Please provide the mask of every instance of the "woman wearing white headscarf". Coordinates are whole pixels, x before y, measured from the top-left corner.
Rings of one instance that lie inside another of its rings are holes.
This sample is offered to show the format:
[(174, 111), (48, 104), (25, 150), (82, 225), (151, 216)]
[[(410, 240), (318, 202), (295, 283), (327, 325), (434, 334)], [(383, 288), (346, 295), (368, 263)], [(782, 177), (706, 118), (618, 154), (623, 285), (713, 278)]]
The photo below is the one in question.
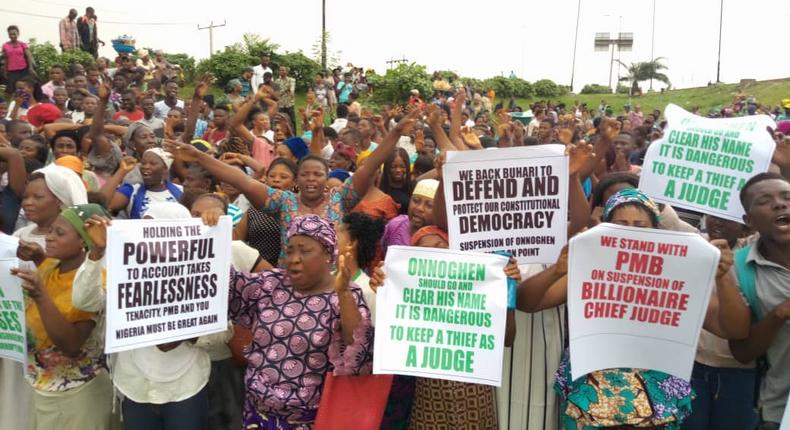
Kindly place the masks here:
[(72, 169), (52, 164), (34, 172), (29, 179), (22, 202), (22, 207), (29, 224), (14, 232), (14, 236), (24, 241), (35, 243), (41, 247), (42, 253), (45, 246), (45, 239), (52, 223), (58, 216), (63, 208), (87, 203), (87, 191), (81, 178)]
[(140, 219), (152, 204), (159, 202), (179, 202), (183, 192), (183, 187), (170, 181), (169, 171), (173, 161), (171, 154), (158, 147), (146, 149), (142, 156), (139, 169), (142, 177), (142, 183), (136, 184), (127, 184), (119, 185), (124, 181), (124, 177), (134, 169), (134, 164), (127, 159), (122, 162), (118, 170), (107, 182), (102, 188), (102, 193), (109, 203), (108, 208), (111, 213), (116, 214), (123, 209), (128, 219)]
[[(150, 428), (170, 429), (177, 428), (206, 429), (209, 408), (206, 386), (208, 382), (211, 366), (209, 354), (189, 341), (180, 341), (121, 352), (110, 356), (113, 383), (117, 391), (123, 396), (121, 406), (125, 430), (146, 430)], [(104, 309), (106, 300), (102, 270), (106, 243), (104, 231), (110, 220), (94, 217), (88, 221), (95, 245), (77, 272), (72, 293), (72, 301), (75, 307), (87, 311), (98, 311)], [(190, 212), (182, 205), (172, 202), (152, 203), (142, 218), (149, 219), (190, 219)]]

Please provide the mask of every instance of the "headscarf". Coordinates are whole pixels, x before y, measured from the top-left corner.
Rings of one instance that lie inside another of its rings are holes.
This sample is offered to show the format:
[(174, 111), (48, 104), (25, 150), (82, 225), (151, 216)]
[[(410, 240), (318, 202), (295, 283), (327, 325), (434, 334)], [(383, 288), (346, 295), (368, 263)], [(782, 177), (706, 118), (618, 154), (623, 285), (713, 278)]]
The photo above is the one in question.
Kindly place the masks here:
[(171, 154), (163, 149), (158, 147), (148, 149), (143, 153), (152, 153), (161, 159), (165, 164), (168, 171), (173, 163), (173, 158)]
[(82, 160), (78, 157), (71, 155), (65, 155), (55, 160), (54, 163), (56, 165), (68, 168), (73, 171), (79, 175), (82, 175), (84, 169), (84, 165)]
[(285, 140), (282, 144), (288, 147), (294, 156), (299, 160), (300, 160), (309, 154), (309, 150), (306, 144), (302, 138), (298, 137), (292, 137)]
[(602, 217), (605, 222), (609, 221), (614, 209), (625, 204), (635, 204), (640, 205), (647, 209), (653, 219), (655, 225), (659, 225), (660, 211), (657, 204), (641, 190), (634, 188), (627, 188), (618, 192), (610, 197), (605, 204)]
[(449, 237), (447, 232), (436, 226), (426, 226), (421, 228), (416, 232), (414, 234), (411, 239), (411, 246), (417, 246), (417, 243), (423, 238), (428, 236), (435, 235), (439, 236), (445, 241), (449, 243)]
[(417, 195), (429, 198), (434, 199), (437, 189), (438, 191), (439, 181), (434, 179), (423, 179), (416, 184), (414, 189), (411, 195)]
[(336, 256), (336, 234), (332, 225), (330, 222), (316, 215), (305, 215), (293, 219), (288, 229), (287, 236), (289, 240), (294, 236), (300, 235), (307, 236), (319, 242), (326, 250), (330, 254), (333, 264)]
[(143, 127), (151, 129), (147, 125), (140, 122), (134, 122), (129, 125), (125, 134), (124, 133), (123, 142), (129, 153), (133, 155), (135, 150), (134, 146), (130, 144), (132, 140), (134, 135), (139, 128)]
[(44, 125), (53, 123), (63, 116), (63, 115), (59, 108), (53, 104), (47, 103), (39, 103), (28, 111), (27, 116), (28, 122), (36, 127), (40, 127)]
[(349, 160), (353, 163), (357, 157), (357, 155), (353, 147), (346, 145), (342, 143), (338, 143), (334, 151), (336, 153), (343, 156)]
[(347, 170), (341, 169), (335, 169), (329, 172), (328, 178), (334, 178), (340, 180), (341, 182), (345, 182), (350, 176), (350, 174)]
[(790, 120), (786, 120), (784, 121), (780, 121), (777, 125), (777, 131), (782, 133), (786, 135), (790, 134)]
[(202, 139), (195, 139), (191, 141), (192, 146), (193, 146), (202, 152), (209, 152), (213, 149), (213, 145), (207, 141)]
[(53, 164), (51, 164), (34, 172), (43, 174), (46, 186), (64, 206), (70, 206), (88, 204), (87, 193), (84, 183), (79, 175), (69, 168)]
[(147, 211), (143, 214), (142, 218), (148, 217), (154, 219), (182, 219), (191, 218), (191, 214), (185, 206), (175, 202), (157, 202), (151, 204)]
[(93, 215), (99, 215), (107, 218), (111, 218), (111, 215), (101, 206), (97, 204), (89, 203), (69, 207), (63, 210), (60, 215), (68, 221), (75, 229), (84, 242), (87, 248), (89, 249), (93, 248), (94, 243), (84, 226), (85, 222)]

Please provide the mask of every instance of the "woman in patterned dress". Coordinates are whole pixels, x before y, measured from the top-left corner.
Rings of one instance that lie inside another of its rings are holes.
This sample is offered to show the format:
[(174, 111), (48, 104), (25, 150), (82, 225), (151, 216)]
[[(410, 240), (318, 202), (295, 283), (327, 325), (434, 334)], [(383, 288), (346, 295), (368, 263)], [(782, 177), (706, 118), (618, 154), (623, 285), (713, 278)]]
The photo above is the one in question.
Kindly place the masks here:
[[(336, 276), (331, 274), (336, 252), (336, 237), (332, 224), (314, 214), (295, 218), (288, 229), (286, 268), (252, 274), (231, 271), (229, 314), (234, 322), (252, 330), (252, 343), (244, 350), (248, 365), (245, 377), (246, 395), (244, 417), (244, 429), (310, 430), (316, 417), (325, 373), (333, 371), (335, 375), (369, 373), (371, 368), (372, 327), (369, 312), (359, 288), (350, 283), (349, 254), (341, 255)], [(204, 219), (210, 226), (219, 215), (204, 215)]]
[[(644, 429), (679, 430), (685, 418), (690, 415), (693, 395), (690, 384), (686, 381), (656, 370), (622, 368), (598, 370), (577, 379), (572, 380), (569, 356), (566, 351), (556, 375), (555, 390), (560, 400), (560, 427), (565, 430), (590, 430), (600, 428), (625, 429)], [(554, 266), (530, 278), (519, 286), (518, 308), (527, 312), (533, 312), (554, 307), (565, 303), (567, 296), (567, 246)], [(659, 206), (641, 191), (633, 188), (627, 188), (616, 193), (607, 200), (602, 217), (603, 221), (626, 226), (646, 228), (659, 228)], [(725, 263), (720, 263), (719, 271), (724, 270)]]

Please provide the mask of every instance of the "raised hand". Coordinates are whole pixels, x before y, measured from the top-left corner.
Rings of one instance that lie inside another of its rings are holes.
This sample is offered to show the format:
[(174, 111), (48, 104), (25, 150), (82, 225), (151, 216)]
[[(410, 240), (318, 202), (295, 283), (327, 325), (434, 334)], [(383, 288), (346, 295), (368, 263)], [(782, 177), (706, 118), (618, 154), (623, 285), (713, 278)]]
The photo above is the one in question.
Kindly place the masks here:
[(604, 117), (601, 122), (599, 126), (599, 133), (602, 137), (604, 139), (608, 141), (613, 141), (617, 136), (619, 134), (621, 125), (620, 122), (614, 119)]
[(36, 270), (27, 270), (19, 268), (11, 268), (11, 274), (19, 277), (22, 281), (22, 287), (32, 299), (36, 300), (47, 294), (40, 276)]
[(724, 276), (728, 274), (732, 266), (734, 259), (733, 253), (728, 243), (725, 239), (716, 239), (709, 242), (713, 245), (717, 247), (720, 251), (720, 257), (717, 269), (717, 278)]
[(385, 262), (380, 262), (374, 269), (370, 277), (369, 285), (374, 292), (377, 292), (378, 289), (384, 285), (385, 277), (386, 279), (385, 273), (383, 267)]
[(401, 136), (409, 135), (416, 125), (418, 119), (422, 113), (421, 109), (417, 108), (418, 109), (413, 109), (404, 117), (401, 120), (392, 130), (396, 132)]
[(25, 261), (31, 261), (37, 264), (45, 259), (45, 253), (42, 247), (36, 243), (23, 240), (19, 240), (17, 251), (17, 256), (20, 260)]
[(441, 114), (441, 109), (437, 105), (431, 104), (426, 106), (427, 116), (427, 123), (432, 127), (441, 127), (442, 123)]
[(124, 174), (128, 174), (130, 172), (134, 169), (138, 162), (134, 157), (128, 156), (124, 156), (120, 163), (119, 168)]
[(194, 98), (202, 99), (206, 94), (211, 85), (217, 80), (212, 73), (204, 73), (201, 77), (195, 87)]
[(325, 121), (324, 116), (324, 112), (323, 108), (319, 108), (312, 112), (311, 129), (315, 132), (317, 130), (323, 129)]
[(422, 153), (422, 152), (424, 148), (424, 133), (422, 129), (421, 128), (416, 130), (414, 140), (415, 150), (418, 154)]
[(84, 224), (85, 229), (92, 241), (93, 241), (94, 247), (102, 250), (106, 248), (106, 235), (107, 227), (112, 221), (99, 215), (92, 215)]
[(351, 270), (351, 262), (353, 257), (352, 246), (348, 245), (342, 250), (340, 252), (337, 263), (337, 271), (335, 277), (335, 292), (340, 293), (348, 291), (352, 275)]
[(166, 151), (170, 152), (175, 158), (185, 162), (192, 162), (197, 160), (202, 153), (196, 148), (193, 145), (181, 142), (166, 139), (164, 142), (163, 147)]
[(566, 148), (566, 153), (569, 157), (569, 175), (573, 176), (579, 173), (591, 160), (595, 158), (595, 154), (593, 151), (593, 146), (584, 141), (580, 141), (575, 145), (570, 143)]
[(102, 83), (98, 88), (98, 96), (101, 100), (106, 102), (109, 98), (111, 93), (111, 89), (108, 83)]

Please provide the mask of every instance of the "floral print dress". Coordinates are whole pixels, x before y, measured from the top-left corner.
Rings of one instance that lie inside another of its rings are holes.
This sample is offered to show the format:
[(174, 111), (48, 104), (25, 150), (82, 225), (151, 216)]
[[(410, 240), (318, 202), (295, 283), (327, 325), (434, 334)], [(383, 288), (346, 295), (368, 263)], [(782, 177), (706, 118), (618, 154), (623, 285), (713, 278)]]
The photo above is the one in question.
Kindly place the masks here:
[(339, 299), (334, 292), (305, 296), (292, 288), (289, 276), (282, 269), (252, 274), (231, 271), (229, 313), (232, 321), (252, 330), (252, 343), (245, 348), (245, 356), (248, 361), (245, 377), (246, 398), (244, 416), (244, 429), (257, 429), (274, 428), (286, 430), (306, 430), (311, 428), (316, 415), (326, 372), (333, 371), (335, 375), (369, 374), (372, 366), (372, 346), (373, 330), (368, 309), (364, 301), (361, 289), (352, 285), (352, 291), (362, 318), (353, 335), (353, 345), (345, 345), (341, 334)]
[[(269, 187), (267, 191), (268, 205), (259, 209), (275, 217), (279, 223), (281, 236), (280, 267), (284, 267), (285, 251), (288, 243), (287, 232), (292, 220), (298, 216), (310, 214), (301, 207), (299, 195), (290, 191), (280, 190)], [(354, 190), (351, 177), (341, 186), (331, 189), (325, 205), (315, 214), (333, 223), (339, 222), (345, 214), (349, 212), (360, 202), (361, 198)]]
[(611, 369), (596, 371), (575, 380), (571, 379), (569, 356), (566, 352), (556, 374), (555, 390), (562, 401), (560, 408), (561, 429), (566, 430), (589, 430), (627, 425), (638, 428), (663, 426), (667, 430), (679, 430), (684, 419), (690, 415), (693, 396), (691, 385), (686, 381), (659, 371), (638, 369)]

